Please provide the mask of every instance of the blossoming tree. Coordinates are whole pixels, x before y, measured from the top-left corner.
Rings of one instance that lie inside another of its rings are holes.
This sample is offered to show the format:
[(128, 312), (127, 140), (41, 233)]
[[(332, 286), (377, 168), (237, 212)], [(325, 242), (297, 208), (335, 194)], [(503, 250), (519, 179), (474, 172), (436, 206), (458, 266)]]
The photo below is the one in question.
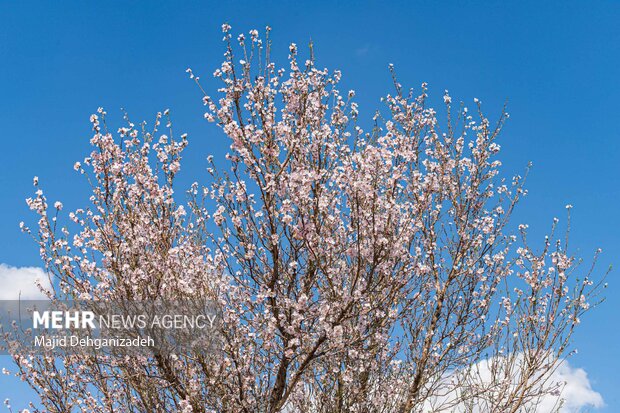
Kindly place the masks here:
[[(22, 378), (37, 391), (46, 412), (392, 412), (533, 412), (542, 396), (559, 395), (563, 386), (549, 378), (570, 351), (570, 337), (598, 290), (591, 277), (568, 252), (568, 240), (556, 241), (553, 231), (537, 249), (528, 242), (526, 225), (513, 226), (510, 217), (519, 199), (526, 194), (523, 177), (502, 177), (497, 139), (507, 114), (492, 122), (483, 115), (478, 101), (472, 111), (462, 105), (455, 108), (447, 91), (443, 99), (447, 115), (443, 123), (428, 105), (425, 85), (416, 95), (397, 84), (366, 132), (359, 125), (354, 91), (342, 94), (337, 87), (342, 74), (316, 68), (312, 49), (308, 60), (300, 61), (296, 45), (291, 44), (288, 68), (278, 68), (270, 59), (269, 28), (264, 42), (255, 30), (233, 42), (228, 25), (223, 26), (227, 49), (224, 62), (213, 74), (223, 83), (215, 98), (204, 93), (205, 119), (217, 123), (231, 142), (224, 169), (209, 157), (209, 184), (192, 184), (185, 199), (172, 191), (187, 138), (176, 139), (165, 126), (169, 114), (159, 114), (153, 128), (129, 123), (115, 135), (106, 128), (104, 110), (92, 116), (94, 152), (74, 169), (87, 176), (93, 190), (89, 206), (69, 213), (69, 224), (61, 225), (61, 203), (51, 208), (41, 190), (27, 203), (40, 217), (37, 229), (22, 228), (36, 238), (47, 269), (54, 277), (52, 299), (119, 299), (142, 300), (201, 297), (215, 300), (223, 308), (222, 349), (218, 354), (155, 354), (121, 359), (97, 355), (56, 357), (13, 354)], [(205, 92), (192, 71), (188, 73)]]

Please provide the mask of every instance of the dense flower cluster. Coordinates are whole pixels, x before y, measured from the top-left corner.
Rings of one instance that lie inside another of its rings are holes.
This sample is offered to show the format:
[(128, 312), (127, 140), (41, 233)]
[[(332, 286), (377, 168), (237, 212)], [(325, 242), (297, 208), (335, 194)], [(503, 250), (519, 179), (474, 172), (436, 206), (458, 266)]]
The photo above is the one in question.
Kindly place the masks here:
[[(94, 151), (74, 168), (87, 176), (92, 186), (91, 206), (68, 213), (70, 223), (61, 227), (57, 216), (65, 210), (59, 202), (51, 210), (41, 189), (27, 203), (40, 217), (36, 230), (22, 228), (36, 237), (46, 268), (56, 276), (50, 298), (135, 299), (207, 297), (218, 301), (224, 313), (222, 354), (173, 355), (120, 359), (99, 356), (64, 358), (14, 356), (23, 378), (37, 390), (47, 411), (120, 412), (168, 411), (191, 412), (370, 412), (473, 411), (518, 412), (562, 387), (548, 378), (567, 353), (571, 335), (597, 288), (552, 233), (538, 251), (527, 243), (527, 226), (520, 226), (517, 237), (507, 228), (514, 206), (525, 193), (523, 176), (506, 180), (500, 173), (498, 136), (507, 113), (494, 124), (482, 114), (479, 100), (474, 109), (452, 107), (452, 99), (446, 91), (447, 122), (441, 127), (435, 111), (428, 106), (425, 84), (419, 93), (407, 92), (395, 80), (395, 93), (384, 97), (385, 109), (377, 113), (368, 132), (359, 125), (355, 92), (339, 92), (340, 72), (316, 68), (313, 56), (302, 62), (296, 44), (290, 45), (288, 70), (271, 63), (269, 38), (263, 41), (255, 29), (233, 41), (230, 26), (224, 24), (225, 60), (213, 74), (222, 83), (216, 98), (204, 93), (205, 119), (217, 123), (230, 141), (227, 171), (221, 171), (209, 157), (210, 185), (191, 185), (188, 202), (180, 202), (172, 187), (188, 139), (159, 131), (167, 113), (158, 114), (153, 131), (130, 123), (115, 136), (105, 128), (105, 111), (92, 115)], [(484, 380), (475, 366), (485, 364)], [(189, 75), (200, 86), (199, 78), (188, 68)]]

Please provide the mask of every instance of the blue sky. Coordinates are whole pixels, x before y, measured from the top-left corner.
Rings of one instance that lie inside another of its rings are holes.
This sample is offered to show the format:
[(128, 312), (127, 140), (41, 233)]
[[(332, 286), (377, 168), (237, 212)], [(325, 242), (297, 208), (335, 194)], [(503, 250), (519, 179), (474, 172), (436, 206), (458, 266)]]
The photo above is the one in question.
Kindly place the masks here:
[[(271, 25), (276, 60), (283, 63), (289, 41), (304, 46), (312, 39), (320, 66), (343, 70), (343, 89), (355, 89), (362, 114), (370, 117), (379, 104), (380, 96), (391, 91), (388, 64), (393, 62), (403, 85), (416, 87), (427, 81), (433, 101), (439, 105), (444, 88), (456, 99), (470, 102), (477, 96), (490, 114), (497, 114), (506, 100), (511, 116), (501, 141), (506, 172), (521, 172), (529, 160), (535, 164), (528, 181), (529, 196), (521, 205), (515, 218), (528, 223), (536, 235), (543, 236), (554, 217), (565, 218), (565, 204), (572, 203), (572, 246), (587, 260), (599, 245), (604, 251), (599, 268), (602, 273), (611, 264), (620, 264), (620, 217), (618, 205), (620, 198), (620, 124), (617, 113), (620, 96), (620, 2), (471, 2), (336, 2), (172, 2), (41, 3), (0, 1), (0, 130), (2, 134), (0, 186), (0, 263), (18, 267), (39, 265), (36, 245), (17, 228), (20, 220), (33, 220), (23, 200), (32, 193), (32, 176), (38, 175), (51, 200), (61, 199), (69, 208), (86, 204), (86, 186), (71, 166), (87, 154), (90, 131), (88, 117), (99, 105), (106, 108), (113, 124), (120, 125), (121, 107), (126, 109), (134, 121), (151, 120), (156, 112), (170, 107), (176, 130), (188, 132), (190, 141), (183, 170), (188, 180), (202, 177), (206, 155), (226, 147), (224, 136), (203, 121), (199, 93), (184, 72), (190, 66), (206, 80), (223, 56), (220, 23), (229, 22), (235, 33)], [(618, 323), (620, 287), (615, 270), (608, 279), (607, 302), (586, 317), (573, 342), (580, 352), (570, 363), (587, 371), (592, 385), (605, 398), (607, 412), (620, 411), (620, 366), (616, 352), (620, 338)], [(21, 384), (2, 376), (0, 397), (10, 396), (17, 407), (28, 396)], [(7, 365), (8, 357), (0, 356), (0, 365)]]

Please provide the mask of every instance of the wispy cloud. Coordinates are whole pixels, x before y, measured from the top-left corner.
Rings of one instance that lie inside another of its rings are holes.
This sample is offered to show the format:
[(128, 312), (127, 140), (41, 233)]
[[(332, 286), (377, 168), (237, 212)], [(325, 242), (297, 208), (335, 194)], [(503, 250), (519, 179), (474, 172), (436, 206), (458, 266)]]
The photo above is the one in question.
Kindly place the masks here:
[(365, 46), (358, 48), (355, 50), (355, 54), (359, 57), (363, 57), (363, 56), (367, 55), (370, 49), (368, 45), (365, 45)]
[(363, 58), (374, 53), (376, 49), (375, 45), (371, 43), (366, 43), (355, 49), (355, 55), (359, 58)]

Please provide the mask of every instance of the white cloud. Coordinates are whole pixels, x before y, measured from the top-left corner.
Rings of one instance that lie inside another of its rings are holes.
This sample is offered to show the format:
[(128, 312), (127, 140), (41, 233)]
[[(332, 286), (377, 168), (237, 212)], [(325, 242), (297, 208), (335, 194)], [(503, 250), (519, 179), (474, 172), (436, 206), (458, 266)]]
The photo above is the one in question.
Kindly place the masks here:
[(0, 300), (7, 300), (28, 299), (32, 300), (41, 299), (46, 299), (46, 297), (40, 290), (37, 284), (42, 285), (45, 289), (50, 289), (50, 283), (47, 275), (40, 267), (15, 267), (0, 263), (0, 296)]
[[(568, 361), (564, 361), (556, 371), (552, 377), (554, 381), (566, 383), (560, 397), (565, 401), (560, 413), (575, 413), (583, 411), (587, 407), (600, 408), (604, 406), (603, 398), (599, 393), (593, 390), (589, 381), (586, 371), (580, 368), (575, 368), (571, 367)], [(548, 396), (547, 399), (543, 399), (540, 408), (540, 412), (549, 412), (555, 401)]]
[[(427, 388), (428, 394), (420, 410), (426, 413), (481, 413), (498, 412), (497, 403), (505, 403), (515, 387), (523, 358), (522, 353), (514, 353), (509, 357), (496, 357), (481, 361), (469, 367), (446, 374), (433, 389)], [(538, 382), (538, 387), (531, 389), (530, 396), (519, 406), (518, 413), (577, 413), (592, 412), (605, 406), (602, 396), (592, 388), (586, 372), (580, 368), (572, 367), (568, 361), (563, 360), (546, 380), (536, 381), (527, 380), (531, 383)], [(375, 388), (369, 392), (378, 395), (378, 401), (386, 413), (399, 413), (398, 405), (405, 398), (405, 394), (398, 391), (410, 389), (410, 376), (397, 373), (393, 380), (389, 378), (374, 383)], [(304, 388), (306, 399), (310, 405), (301, 410), (288, 403), (282, 411), (286, 413), (312, 412), (324, 411), (319, 407), (321, 403), (315, 396), (316, 389), (309, 385)], [(505, 377), (506, 383), (502, 384), (500, 379)], [(558, 359), (550, 357), (550, 361)]]
[[(488, 396), (501, 398), (503, 393), (517, 383), (520, 370), (520, 365), (523, 359), (521, 353), (511, 358), (498, 358), (481, 361), (470, 368), (460, 372), (447, 375), (443, 382), (441, 396), (436, 396), (427, 401), (425, 406), (429, 411), (440, 412), (469, 412), (480, 413), (488, 411), (488, 407), (485, 403)], [(538, 388), (544, 395), (527, 402), (519, 412), (551, 413), (577, 413), (603, 407), (604, 403), (602, 396), (592, 389), (586, 370), (572, 367), (568, 361), (564, 359), (553, 372), (549, 378), (540, 384)], [(473, 394), (481, 395), (468, 399), (473, 402), (473, 406), (465, 405), (461, 401), (464, 393), (469, 393), (468, 389), (474, 389)], [(505, 375), (514, 378), (509, 381), (508, 388), (499, 386), (496, 380)], [(552, 386), (560, 392), (548, 393)], [(496, 370), (494, 379), (490, 369)]]

